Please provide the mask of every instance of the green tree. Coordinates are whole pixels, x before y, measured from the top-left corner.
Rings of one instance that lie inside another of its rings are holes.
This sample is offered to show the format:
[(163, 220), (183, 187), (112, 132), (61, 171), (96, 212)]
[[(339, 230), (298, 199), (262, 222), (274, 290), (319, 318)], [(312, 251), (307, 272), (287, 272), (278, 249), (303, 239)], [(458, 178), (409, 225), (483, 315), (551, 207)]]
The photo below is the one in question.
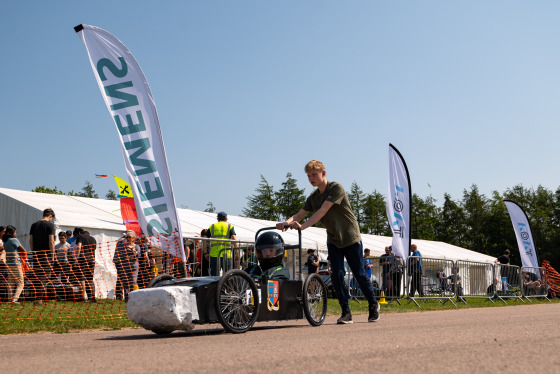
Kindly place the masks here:
[(503, 251), (507, 248), (514, 248), (516, 244), (515, 234), (511, 222), (507, 208), (503, 200), (498, 191), (492, 191), (492, 197), (488, 202), (488, 211), (487, 222), (485, 226), (485, 231), (488, 237), (488, 243), (486, 247), (485, 253), (489, 255), (497, 257), (503, 254)]
[(94, 191), (92, 183), (88, 181), (86, 181), (85, 185), (82, 189), (82, 192), (78, 193), (78, 196), (83, 197), (94, 198), (98, 198), (98, 194)]
[(286, 177), (286, 181), (282, 183), (282, 187), (279, 191), (275, 193), (275, 203), (279, 217), (282, 220), (287, 219), (300, 210), (304, 204), (306, 199), (304, 193), (304, 189), (299, 189), (297, 185), (297, 180), (293, 178), (291, 173), (287, 173)]
[(105, 196), (107, 200), (117, 200), (117, 196), (115, 192), (111, 189), (109, 189)]
[(64, 192), (58, 190), (57, 186), (54, 187), (54, 189), (44, 186), (38, 186), (31, 190), (31, 192), (35, 192), (42, 193), (51, 194), (64, 195)]
[(411, 234), (413, 238), (428, 240), (435, 240), (437, 236), (437, 229), (436, 227), (438, 219), (439, 210), (435, 204), (435, 199), (430, 195), (425, 199), (421, 199), (417, 194), (413, 194), (412, 199), (412, 203), (411, 224), (412, 232)]
[(364, 221), (363, 213), (364, 207), (364, 203), (366, 196), (362, 190), (354, 180), (351, 186), (350, 192), (348, 195), (349, 200), (355, 215), (357, 221), (360, 228), (362, 228)]
[(488, 238), (486, 230), (487, 223), (488, 201), (486, 197), (480, 193), (476, 184), (473, 184), (468, 192), (465, 188), (463, 194), (462, 207), (465, 214), (466, 232), (464, 245), (468, 248), (479, 252), (486, 253)]
[(445, 193), (443, 206), (440, 212), (438, 221), (436, 225), (437, 240), (459, 246), (463, 245), (466, 228), (465, 216), (462, 208), (453, 200), (449, 194)]
[(266, 220), (277, 221), (279, 216), (279, 213), (275, 203), (275, 194), (273, 188), (261, 174), (261, 180), (258, 187), (255, 190), (255, 194), (251, 196), (247, 197), (247, 207), (243, 209), (243, 213), (246, 217)]
[(367, 195), (364, 201), (363, 208), (363, 213), (364, 225), (362, 229), (365, 233), (376, 235), (392, 235), (388, 222), (386, 212), (386, 202), (383, 195), (375, 189), (372, 193)]

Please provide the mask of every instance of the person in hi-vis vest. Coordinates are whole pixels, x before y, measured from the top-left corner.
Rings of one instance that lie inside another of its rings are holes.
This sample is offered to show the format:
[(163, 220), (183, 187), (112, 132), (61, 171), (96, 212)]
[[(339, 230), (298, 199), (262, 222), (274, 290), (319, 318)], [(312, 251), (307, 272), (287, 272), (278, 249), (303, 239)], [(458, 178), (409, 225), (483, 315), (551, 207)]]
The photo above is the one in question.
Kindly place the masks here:
[[(211, 241), (210, 256), (210, 275), (215, 276), (220, 275), (220, 269), (224, 269), (224, 272), (233, 269), (233, 264), (232, 247), (237, 248), (237, 243), (233, 243), (218, 241)], [(233, 225), (227, 223), (227, 214), (224, 212), (219, 212), (217, 216), (218, 222), (211, 225), (206, 233), (207, 238), (225, 239), (237, 240)], [(234, 255), (237, 263), (237, 250)], [(218, 263), (218, 256), (220, 260)], [(224, 257), (226, 261), (224, 262)]]

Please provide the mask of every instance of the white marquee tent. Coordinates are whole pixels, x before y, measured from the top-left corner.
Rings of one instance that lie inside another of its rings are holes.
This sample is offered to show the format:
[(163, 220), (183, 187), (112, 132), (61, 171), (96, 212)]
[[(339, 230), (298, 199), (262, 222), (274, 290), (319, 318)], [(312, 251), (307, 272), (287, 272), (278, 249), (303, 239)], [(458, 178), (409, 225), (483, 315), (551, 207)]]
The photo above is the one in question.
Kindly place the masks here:
[[(61, 230), (72, 230), (76, 227), (81, 227), (88, 231), (100, 242), (114, 241), (120, 238), (125, 228), (120, 213), (120, 205), (118, 201), (39, 193), (0, 188), (0, 225), (14, 225), (18, 230), (18, 236), (24, 247), (28, 247), (28, 231), (32, 223), (40, 219), (45, 208), (52, 208), (56, 214), (55, 225)], [(418, 246), (423, 256), (432, 258), (457, 259), (490, 263), (494, 261), (494, 258), (474, 251), (441, 242), (421, 240), (413, 240)], [(178, 209), (184, 237), (193, 237), (199, 235), (201, 230), (208, 227), (216, 221), (216, 214), (186, 209)], [(253, 242), (256, 231), (261, 228), (274, 226), (275, 222), (230, 215), (227, 220), (234, 225), (239, 240)], [(303, 241), (304, 247), (317, 249), (320, 253), (326, 253), (326, 233), (324, 229), (316, 228), (311, 228), (303, 231)], [(384, 254), (384, 247), (391, 244), (392, 237), (362, 234), (363, 243), (365, 248), (370, 248), (373, 256)], [(297, 243), (297, 233), (291, 230), (281, 234), (286, 242), (293, 244)]]
[[(116, 241), (121, 237), (125, 227), (121, 218), (119, 201), (47, 194), (0, 188), (0, 226), (14, 225), (18, 231), (18, 237), (25, 248), (29, 249), (29, 229), (34, 222), (42, 218), (42, 211), (47, 208), (52, 208), (56, 215), (55, 225), (58, 230), (72, 230), (76, 227), (81, 227), (95, 237), (99, 244), (96, 256), (95, 280), (97, 297), (113, 298), (116, 281), (116, 270), (112, 261)], [(465, 260), (489, 263), (493, 262), (494, 258), (474, 251), (440, 242), (421, 240), (413, 240), (418, 246), (423, 256), (429, 258), (440, 258), (452, 260)], [(184, 238), (198, 236), (201, 230), (216, 222), (216, 214), (186, 209), (178, 209)], [(238, 240), (253, 243), (255, 234), (261, 228), (274, 226), (276, 222), (254, 219), (238, 216), (228, 216), (228, 222), (234, 224)], [(312, 228), (303, 231), (303, 247), (317, 249), (322, 258), (326, 258), (326, 233), (324, 229)], [(364, 248), (370, 248), (372, 256), (378, 256), (384, 253), (384, 247), (391, 244), (391, 237), (362, 234)], [(297, 244), (298, 239), (297, 232), (291, 230), (281, 234), (288, 244)]]

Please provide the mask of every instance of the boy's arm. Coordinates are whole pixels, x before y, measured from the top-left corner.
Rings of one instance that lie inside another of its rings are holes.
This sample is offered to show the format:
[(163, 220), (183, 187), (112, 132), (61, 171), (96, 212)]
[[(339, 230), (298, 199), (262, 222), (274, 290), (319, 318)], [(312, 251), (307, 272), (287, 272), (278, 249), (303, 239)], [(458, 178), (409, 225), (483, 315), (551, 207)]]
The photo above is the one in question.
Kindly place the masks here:
[(288, 225), (290, 226), (295, 222), (299, 222), (300, 220), (304, 218), (308, 211), (301, 209), (300, 211), (291, 217), (286, 220), (286, 221), (278, 223), (276, 225), (277, 230), (281, 230), (284, 231), (288, 230), (284, 227)]
[[(301, 226), (298, 221), (294, 220), (289, 226), (293, 229), (298, 229), (304, 230), (309, 227), (320, 221), (334, 204), (333, 202), (329, 201), (325, 201), (317, 211)], [(298, 214), (298, 216), (301, 212), (305, 212), (300, 219), (304, 217), (307, 212), (302, 209)]]

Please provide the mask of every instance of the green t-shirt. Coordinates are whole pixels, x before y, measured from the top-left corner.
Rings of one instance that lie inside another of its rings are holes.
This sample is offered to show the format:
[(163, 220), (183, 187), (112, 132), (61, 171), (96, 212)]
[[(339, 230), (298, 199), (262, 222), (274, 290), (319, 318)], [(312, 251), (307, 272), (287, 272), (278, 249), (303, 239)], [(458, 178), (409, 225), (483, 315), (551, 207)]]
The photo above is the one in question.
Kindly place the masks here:
[(305, 211), (317, 212), (325, 201), (329, 201), (334, 204), (320, 221), (326, 227), (327, 235), (327, 243), (332, 244), (339, 248), (343, 248), (361, 241), (361, 237), (359, 227), (346, 193), (342, 186), (336, 182), (328, 182), (324, 193), (320, 193), (318, 188), (307, 198), (303, 208)]

